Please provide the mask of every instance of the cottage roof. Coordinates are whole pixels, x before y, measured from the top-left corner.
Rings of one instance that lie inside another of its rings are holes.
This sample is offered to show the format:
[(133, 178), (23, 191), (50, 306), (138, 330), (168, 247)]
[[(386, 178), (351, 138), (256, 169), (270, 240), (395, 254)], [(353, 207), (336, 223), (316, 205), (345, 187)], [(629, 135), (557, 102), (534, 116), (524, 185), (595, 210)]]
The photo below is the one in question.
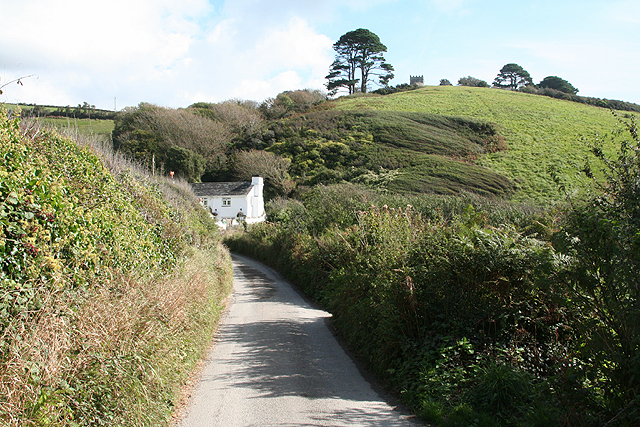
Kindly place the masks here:
[(192, 183), (191, 185), (194, 192), (198, 197), (219, 196), (224, 196), (245, 195), (249, 193), (252, 186), (252, 182), (249, 181), (245, 182), (214, 182)]

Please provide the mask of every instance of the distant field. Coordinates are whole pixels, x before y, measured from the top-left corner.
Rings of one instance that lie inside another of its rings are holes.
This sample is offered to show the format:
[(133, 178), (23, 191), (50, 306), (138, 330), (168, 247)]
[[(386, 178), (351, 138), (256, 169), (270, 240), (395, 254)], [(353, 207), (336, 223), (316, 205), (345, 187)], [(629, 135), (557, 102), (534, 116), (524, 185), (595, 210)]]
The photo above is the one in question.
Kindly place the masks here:
[(504, 138), (509, 150), (483, 155), (476, 163), (489, 168), (513, 180), (518, 187), (515, 199), (542, 201), (553, 200), (560, 196), (549, 170), (554, 169), (558, 171), (561, 178), (568, 185), (579, 186), (574, 165), (580, 163), (587, 153), (581, 137), (593, 140), (595, 134), (606, 134), (616, 127), (617, 121), (610, 111), (605, 109), (541, 96), (488, 88), (454, 87), (437, 86), (385, 96), (373, 96), (342, 98), (336, 102), (336, 108), (344, 110), (410, 111), (473, 118), (496, 123)]
[[(18, 108), (24, 111), (25, 110), (30, 110), (34, 108), (34, 106), (32, 105), (19, 104), (9, 103), (3, 103), (2, 105), (6, 107), (6, 108), (10, 110)], [(44, 105), (39, 105), (38, 108), (40, 108), (48, 112), (52, 112), (56, 110), (61, 107), (56, 106)]]
[(114, 120), (77, 119), (69, 118), (57, 118), (48, 117), (36, 119), (43, 123), (48, 124), (60, 129), (65, 129), (73, 131), (77, 130), (78, 133), (83, 134), (90, 134), (110, 136), (111, 132), (114, 128)]
[[(114, 121), (110, 120), (88, 119), (89, 118), (78, 119), (70, 117), (42, 117), (34, 119), (44, 124), (50, 125), (62, 130), (70, 130), (82, 134), (89, 135), (93, 134), (110, 136), (114, 126)], [(33, 108), (33, 106), (12, 104), (0, 104), (0, 108), (4, 107), (9, 110), (19, 108), (22, 110), (27, 110)], [(61, 107), (51, 106), (38, 106), (50, 112), (58, 110)]]

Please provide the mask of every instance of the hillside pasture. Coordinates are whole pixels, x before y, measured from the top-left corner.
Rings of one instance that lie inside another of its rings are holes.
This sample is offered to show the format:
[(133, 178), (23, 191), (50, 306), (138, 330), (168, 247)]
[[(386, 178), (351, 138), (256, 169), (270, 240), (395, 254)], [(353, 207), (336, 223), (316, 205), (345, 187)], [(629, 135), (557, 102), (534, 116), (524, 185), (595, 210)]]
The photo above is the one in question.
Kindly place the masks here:
[(511, 91), (487, 88), (436, 86), (384, 96), (345, 97), (335, 101), (335, 110), (346, 111), (409, 112), (467, 118), (494, 124), (504, 139), (507, 149), (483, 154), (476, 160), (476, 164), (487, 168), (512, 180), (518, 187), (513, 199), (520, 200), (550, 201), (562, 197), (554, 178), (561, 181), (564, 186), (572, 190), (583, 188), (585, 184), (578, 179), (576, 166), (582, 163), (588, 149), (581, 143), (582, 138), (591, 138), (596, 134), (606, 134), (616, 127), (616, 119), (610, 110), (546, 97)]
[(457, 194), (463, 191), (469, 191), (486, 196), (507, 195), (513, 193), (514, 185), (510, 180), (486, 168), (469, 163), (453, 160), (445, 157), (433, 155), (424, 155), (415, 157), (414, 165), (403, 168), (396, 178), (387, 185), (386, 189), (392, 192), (418, 193)]
[(33, 119), (44, 125), (49, 125), (67, 134), (69, 133), (84, 135), (96, 135), (110, 137), (111, 133), (114, 128), (114, 120), (77, 119), (64, 117), (47, 117), (43, 118)]

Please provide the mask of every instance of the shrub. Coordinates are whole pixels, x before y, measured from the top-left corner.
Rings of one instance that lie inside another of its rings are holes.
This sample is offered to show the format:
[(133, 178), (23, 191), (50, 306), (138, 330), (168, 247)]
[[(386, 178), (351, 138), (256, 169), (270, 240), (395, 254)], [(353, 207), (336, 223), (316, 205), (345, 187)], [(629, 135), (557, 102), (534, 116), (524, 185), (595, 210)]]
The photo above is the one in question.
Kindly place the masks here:
[(323, 103), (327, 100), (327, 94), (318, 90), (308, 89), (302, 90), (286, 91), (279, 94), (274, 98), (268, 98), (258, 107), (266, 119), (279, 119), (295, 113), (300, 113), (308, 111), (313, 107)]
[(367, 208), (373, 198), (373, 192), (365, 187), (346, 183), (342, 184), (329, 186), (319, 185), (302, 195), (302, 200), (308, 213), (309, 233), (313, 235), (318, 235), (322, 234), (324, 230), (334, 227), (345, 228), (355, 224), (357, 220), (356, 212)]
[[(182, 151), (169, 151), (173, 147), (178, 147), (183, 150), (189, 150), (194, 153), (189, 157), (201, 156), (205, 161), (205, 171), (210, 174), (222, 174), (226, 166), (227, 149), (235, 133), (233, 123), (224, 123), (204, 117), (195, 109), (186, 109), (178, 110), (156, 106), (142, 102), (139, 106), (125, 109), (119, 113), (115, 120), (115, 127), (113, 131), (113, 149), (122, 152), (145, 166), (152, 172), (159, 171), (169, 172), (172, 162), (181, 162), (181, 159), (171, 159), (171, 155), (181, 155)], [(201, 171), (199, 167), (184, 176), (190, 176)], [(200, 181), (200, 174), (195, 180)], [(195, 161), (199, 165), (199, 157)]]
[[(571, 257), (564, 279), (573, 302), (583, 314), (578, 325), (585, 345), (580, 349), (583, 360), (588, 361), (587, 371), (591, 380), (604, 390), (605, 399), (616, 419), (633, 424), (640, 422), (640, 332), (637, 326), (640, 322), (640, 281), (638, 275), (640, 268), (640, 141), (635, 117), (625, 122), (610, 137), (619, 143), (618, 157), (608, 157), (602, 149), (603, 139), (598, 137), (594, 143), (589, 144), (593, 159), (604, 174), (605, 182), (596, 181), (601, 193), (582, 203), (569, 213), (563, 233), (558, 235), (563, 253)], [(585, 164), (583, 171), (589, 177), (594, 178), (593, 166), (590, 161)]]
[(486, 81), (470, 76), (466, 76), (468, 77), (462, 77), (459, 79), (457, 84), (460, 86), (483, 87), (489, 87), (489, 85)]
[(307, 233), (310, 221), (309, 214), (303, 203), (298, 200), (280, 197), (278, 197), (271, 200), (264, 206), (267, 214), (267, 221), (281, 224), (284, 227), (289, 228), (298, 233)]
[(291, 163), (289, 159), (267, 151), (257, 150), (251, 150), (249, 151), (240, 151), (233, 156), (233, 178), (240, 180), (251, 180), (251, 176), (263, 176), (265, 183), (265, 197), (270, 198), (276, 196), (287, 196), (293, 191), (295, 184), (288, 174), (288, 169)]
[(476, 384), (470, 390), (470, 400), (474, 405), (477, 410), (490, 414), (498, 414), (498, 416), (509, 418), (518, 413), (522, 414), (526, 409), (533, 396), (533, 385), (530, 378), (526, 373), (517, 370), (508, 365), (491, 362), (488, 366), (482, 369), (476, 380)]
[(173, 171), (180, 177), (191, 182), (199, 182), (202, 175), (203, 175), (205, 166), (205, 159), (200, 155), (188, 149), (177, 146), (173, 146), (167, 150), (167, 159), (165, 164), (166, 170)]

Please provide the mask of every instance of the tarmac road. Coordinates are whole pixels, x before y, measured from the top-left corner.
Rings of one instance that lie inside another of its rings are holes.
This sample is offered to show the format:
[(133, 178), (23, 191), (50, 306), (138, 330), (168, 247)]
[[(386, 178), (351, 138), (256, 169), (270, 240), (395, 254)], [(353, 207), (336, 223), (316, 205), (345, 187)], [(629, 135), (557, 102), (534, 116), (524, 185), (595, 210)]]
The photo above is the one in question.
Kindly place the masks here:
[(338, 343), (325, 322), (331, 315), (310, 305), (285, 281), (274, 271), (251, 259), (233, 255), (234, 293), (210, 353), (183, 417), (179, 423), (179, 427), (286, 426), (373, 426), (398, 427), (422, 425), (411, 416), (388, 404), (363, 377), (357, 367)]

